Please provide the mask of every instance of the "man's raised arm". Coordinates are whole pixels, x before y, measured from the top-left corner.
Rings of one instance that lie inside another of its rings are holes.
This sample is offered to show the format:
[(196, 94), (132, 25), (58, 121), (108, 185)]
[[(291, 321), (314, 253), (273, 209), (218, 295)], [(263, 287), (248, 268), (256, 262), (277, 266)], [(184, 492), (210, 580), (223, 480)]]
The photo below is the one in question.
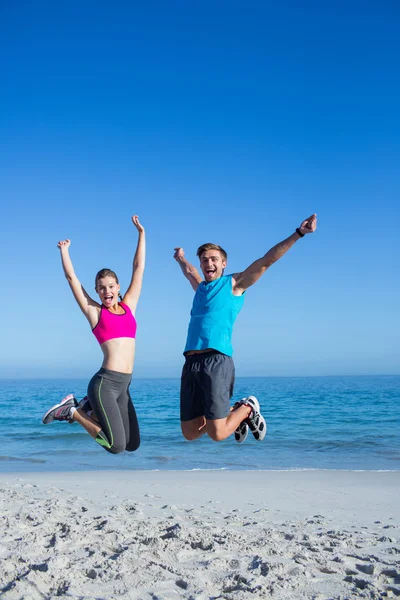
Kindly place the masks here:
[(305, 235), (315, 231), (317, 224), (316, 214), (313, 214), (307, 219), (303, 221), (293, 234), (273, 247), (261, 258), (252, 263), (246, 270), (241, 273), (236, 273), (233, 277), (233, 289), (236, 294), (242, 293), (257, 281), (273, 263), (277, 261), (300, 239)]
[(188, 262), (184, 256), (183, 248), (178, 247), (174, 249), (174, 258), (178, 263), (184, 275), (189, 281), (195, 292), (202, 281), (202, 278), (196, 268)]

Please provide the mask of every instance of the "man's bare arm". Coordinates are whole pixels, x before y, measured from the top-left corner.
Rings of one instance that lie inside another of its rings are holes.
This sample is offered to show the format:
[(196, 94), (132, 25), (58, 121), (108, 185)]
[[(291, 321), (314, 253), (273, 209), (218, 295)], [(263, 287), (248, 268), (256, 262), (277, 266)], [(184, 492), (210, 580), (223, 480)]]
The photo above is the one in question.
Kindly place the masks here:
[(202, 281), (202, 278), (197, 270), (193, 265), (188, 262), (184, 256), (183, 248), (178, 247), (174, 249), (174, 257), (181, 269), (183, 274), (189, 281), (195, 292)]
[(317, 219), (315, 214), (303, 221), (299, 228), (297, 228), (295, 233), (273, 247), (261, 258), (252, 263), (246, 270), (241, 273), (236, 273), (233, 277), (233, 291), (237, 294), (241, 294), (258, 280), (270, 266), (280, 259), (299, 239), (305, 235), (315, 231), (317, 224)]

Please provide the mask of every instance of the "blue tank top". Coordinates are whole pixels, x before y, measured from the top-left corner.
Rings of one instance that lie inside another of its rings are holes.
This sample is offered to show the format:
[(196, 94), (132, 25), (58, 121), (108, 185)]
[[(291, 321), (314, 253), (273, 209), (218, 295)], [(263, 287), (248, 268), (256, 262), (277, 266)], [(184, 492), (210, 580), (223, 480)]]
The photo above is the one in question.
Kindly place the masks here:
[(235, 296), (232, 291), (232, 274), (221, 277), (214, 281), (207, 283), (203, 281), (198, 287), (194, 297), (188, 331), (186, 344), (184, 352), (192, 350), (203, 350), (211, 348), (229, 356), (233, 353), (231, 341), (233, 325), (237, 316), (243, 305), (245, 295)]

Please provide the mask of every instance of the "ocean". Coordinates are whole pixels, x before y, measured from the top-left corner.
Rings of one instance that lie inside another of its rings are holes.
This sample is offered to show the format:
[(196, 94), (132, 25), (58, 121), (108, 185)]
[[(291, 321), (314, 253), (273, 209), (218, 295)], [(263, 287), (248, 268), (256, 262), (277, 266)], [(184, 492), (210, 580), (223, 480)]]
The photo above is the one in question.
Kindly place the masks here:
[(3, 441), (0, 458), (0, 472), (95, 470), (117, 469), (122, 470), (243, 470), (341, 469), (348, 470), (400, 470), (400, 376), (366, 376), (362, 377), (296, 377), (240, 378), (236, 380), (234, 400), (253, 394), (258, 398), (268, 426), (267, 436), (263, 442), (257, 442), (250, 434), (244, 444), (238, 445), (232, 437), (216, 444), (206, 436), (194, 442), (188, 442), (181, 436), (179, 420), (179, 379), (132, 379), (131, 393), (138, 416), (141, 432), (141, 445), (137, 452), (111, 455), (98, 446), (78, 424), (55, 422), (46, 426), (40, 421), (44, 412), (68, 393), (74, 393), (78, 399), (86, 394), (87, 381), (79, 379), (13, 380), (0, 380), (0, 407)]

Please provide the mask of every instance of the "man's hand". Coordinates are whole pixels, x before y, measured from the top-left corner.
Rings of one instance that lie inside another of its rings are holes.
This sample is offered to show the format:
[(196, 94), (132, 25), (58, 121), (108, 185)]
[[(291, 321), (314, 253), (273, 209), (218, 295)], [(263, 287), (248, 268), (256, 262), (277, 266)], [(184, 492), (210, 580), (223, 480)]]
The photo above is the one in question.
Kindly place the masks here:
[(71, 243), (72, 242), (68, 239), (64, 239), (66, 240), (62, 240), (57, 243), (57, 246), (60, 250), (64, 249), (68, 249)]
[(303, 235), (307, 234), (312, 233), (316, 230), (317, 224), (317, 218), (316, 214), (313, 214), (307, 219), (302, 222), (299, 228), (300, 230)]
[(184, 275), (189, 281), (195, 292), (202, 280), (202, 279), (196, 268), (192, 265), (185, 259), (184, 252), (183, 248), (179, 247), (174, 248), (174, 253), (173, 257), (178, 263)]
[(184, 252), (183, 248), (179, 247), (175, 247), (177, 248), (174, 248), (174, 254), (173, 256), (175, 260), (179, 262), (180, 261), (184, 258)]
[(133, 215), (135, 216), (132, 216), (132, 222), (138, 231), (140, 233), (144, 233), (144, 227), (140, 224), (139, 219), (137, 215)]

